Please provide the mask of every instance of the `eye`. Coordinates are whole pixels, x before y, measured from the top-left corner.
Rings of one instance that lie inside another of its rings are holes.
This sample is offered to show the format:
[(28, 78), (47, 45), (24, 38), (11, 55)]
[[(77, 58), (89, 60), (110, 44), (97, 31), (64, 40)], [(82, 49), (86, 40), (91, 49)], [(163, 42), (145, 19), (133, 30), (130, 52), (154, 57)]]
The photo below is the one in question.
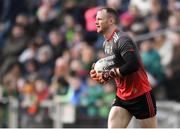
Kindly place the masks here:
[(98, 18), (95, 20), (100, 21), (102, 20), (102, 18)]

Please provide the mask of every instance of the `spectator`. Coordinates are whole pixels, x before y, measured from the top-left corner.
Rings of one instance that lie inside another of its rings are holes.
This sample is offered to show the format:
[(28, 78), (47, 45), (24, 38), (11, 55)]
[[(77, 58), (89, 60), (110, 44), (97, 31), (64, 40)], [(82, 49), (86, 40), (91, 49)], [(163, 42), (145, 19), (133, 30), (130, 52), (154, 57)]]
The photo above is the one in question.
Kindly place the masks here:
[(5, 40), (4, 45), (2, 48), (2, 53), (1, 57), (2, 63), (2, 69), (0, 71), (1, 74), (3, 75), (10, 63), (11, 62), (18, 59), (18, 57), (26, 47), (29, 39), (28, 36), (27, 34), (26, 36), (26, 32), (23, 26), (21, 25), (16, 24), (15, 27), (14, 25), (11, 31), (11, 35)]
[(60, 57), (56, 60), (55, 64), (54, 73), (51, 80), (50, 88), (50, 92), (51, 96), (62, 95), (66, 95), (68, 92), (69, 88), (69, 84), (68, 80), (69, 76), (69, 64), (68, 60), (64, 59), (66, 58)]
[(38, 51), (38, 46), (36, 42), (33, 40), (29, 41), (29, 42), (27, 46), (27, 48), (25, 48), (21, 54), (19, 56), (19, 60), (21, 63), (25, 63), (27, 60), (34, 59), (36, 55), (37, 49)]
[(69, 47), (73, 46), (72, 45), (72, 43), (75, 32), (77, 25), (72, 15), (66, 14), (64, 17), (63, 25), (61, 26), (60, 30), (64, 35), (67, 41), (68, 48)]
[[(102, 96), (103, 95), (103, 91), (102, 86), (98, 84), (94, 81), (92, 79), (88, 78), (87, 81), (87, 87), (86, 91), (82, 94), (81, 99), (81, 105), (85, 107), (86, 107), (87, 111), (88, 112), (86, 112), (88, 116), (94, 117), (101, 114), (99, 114), (98, 102)], [(97, 92), (94, 92), (95, 91)]]
[(81, 81), (81, 80), (77, 75), (76, 73), (72, 71), (69, 80), (70, 87), (72, 91), (71, 102), (74, 106), (76, 106), (77, 109), (81, 104), (81, 100), (80, 102), (82, 94), (86, 91), (87, 87), (88, 86), (84, 83), (86, 82)]
[(81, 50), (81, 56), (80, 61), (82, 65), (82, 70), (80, 74), (78, 75), (83, 78), (87, 78), (87, 77), (89, 73), (88, 72), (91, 67), (92, 62), (94, 62), (95, 58), (94, 59), (95, 55), (94, 57), (94, 52), (92, 48), (92, 47), (85, 45), (84, 45)]
[(67, 45), (63, 34), (55, 30), (52, 30), (49, 34), (49, 38), (50, 46), (53, 52), (53, 60), (56, 60), (57, 58), (62, 56), (64, 51), (67, 49)]
[(57, 19), (56, 15), (57, 16), (55, 12), (48, 6), (40, 6), (37, 11), (37, 15), (36, 24), (37, 29), (42, 31), (46, 33), (46, 34), (52, 29), (56, 27), (57, 27)]
[(154, 44), (153, 40), (145, 40), (140, 44), (140, 48), (141, 52), (142, 61), (145, 67), (145, 69), (147, 72), (148, 78), (150, 83), (153, 88), (154, 96), (155, 94), (156, 99), (165, 99), (165, 94), (164, 75), (161, 63), (161, 59), (159, 54), (157, 50), (154, 48)]
[[(140, 12), (140, 15), (144, 17), (147, 16), (150, 11), (151, 7), (151, 3), (150, 2), (152, 1), (148, 0), (130, 0), (130, 5), (128, 6), (136, 6)], [(142, 4), (139, 4), (140, 3)]]
[(36, 71), (40, 71), (39, 70), (38, 62), (34, 59), (29, 59), (29, 61), (28, 59), (24, 65), (24, 75), (25, 79), (29, 80), (31, 82), (40, 74)]
[(178, 84), (180, 83), (180, 62), (179, 58), (180, 54), (180, 43), (179, 32), (171, 32), (171, 35), (170, 35), (172, 39), (171, 40), (172, 45), (173, 43), (172, 54), (171, 52), (172, 56), (172, 57), (170, 61), (165, 70), (166, 75), (168, 79), (167, 81), (168, 81), (167, 91), (168, 97), (169, 99), (174, 100), (180, 102), (180, 97), (176, 95), (180, 93), (179, 91), (180, 91)]
[(174, 29), (178, 28), (180, 25), (178, 18), (178, 16), (176, 15), (170, 15), (168, 21), (168, 26), (169, 28)]
[(100, 116), (104, 119), (104, 125), (106, 124), (107, 120), (104, 118), (107, 118), (109, 113), (111, 104), (110, 102), (112, 102), (115, 96), (115, 87), (113, 87), (113, 85), (109, 83), (107, 83), (103, 88), (103, 93), (104, 91), (103, 95), (104, 94), (98, 104), (100, 109), (99, 112), (100, 112)]
[(149, 74), (151, 74), (157, 81), (158, 85), (162, 83), (161, 82), (163, 81), (163, 72), (162, 72), (163, 70), (161, 65), (161, 61), (159, 53), (155, 50), (153, 45), (154, 45), (152, 40), (145, 40), (147, 41), (143, 41), (140, 46), (142, 61), (145, 67), (145, 68)]
[[(15, 21), (15, 17), (19, 14), (23, 12), (27, 12), (27, 5), (26, 1), (22, 0), (16, 1), (18, 0), (4, 0), (0, 1), (2, 2), (1, 14), (2, 14), (0, 18), (1, 21), (6, 21), (6, 22), (8, 21), (13, 22)], [(21, 4), (18, 3), (20, 2)]]
[(84, 15), (86, 23), (86, 27), (85, 40), (91, 44), (92, 44), (97, 40), (97, 36), (95, 22), (95, 17), (97, 10), (101, 7), (96, 6), (92, 6), (94, 7), (91, 7), (86, 10)]
[(52, 69), (53, 65), (52, 54), (52, 50), (49, 46), (45, 45), (43, 46), (42, 46), (38, 49), (37, 54), (35, 58), (37, 61), (39, 66), (39, 70), (38, 72), (41, 77), (45, 80), (48, 82), (46, 83), (50, 83), (50, 79), (53, 73)]
[(157, 18), (161, 23), (163, 27), (167, 24), (167, 21), (169, 13), (168, 13), (167, 9), (163, 7), (162, 3), (158, 0), (151, 0), (151, 4), (150, 15), (153, 16), (157, 17)]

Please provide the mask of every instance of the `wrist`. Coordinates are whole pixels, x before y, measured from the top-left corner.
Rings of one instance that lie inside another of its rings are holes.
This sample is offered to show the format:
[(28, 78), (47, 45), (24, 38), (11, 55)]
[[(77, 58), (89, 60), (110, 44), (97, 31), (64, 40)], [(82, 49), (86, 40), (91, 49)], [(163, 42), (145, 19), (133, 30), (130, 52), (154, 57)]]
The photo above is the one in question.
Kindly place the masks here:
[(121, 73), (119, 68), (114, 68), (116, 73), (116, 77), (122, 77)]
[(102, 72), (102, 76), (103, 80), (108, 81), (110, 79), (116, 78), (117, 77), (121, 77), (122, 76), (120, 72), (119, 68), (112, 68), (111, 70), (105, 71)]
[(102, 79), (106, 81), (107, 81), (111, 78), (110, 75), (110, 71), (103, 71), (102, 74)]
[(121, 77), (122, 76), (120, 72), (119, 68), (112, 68), (109, 72), (110, 77), (112, 78)]

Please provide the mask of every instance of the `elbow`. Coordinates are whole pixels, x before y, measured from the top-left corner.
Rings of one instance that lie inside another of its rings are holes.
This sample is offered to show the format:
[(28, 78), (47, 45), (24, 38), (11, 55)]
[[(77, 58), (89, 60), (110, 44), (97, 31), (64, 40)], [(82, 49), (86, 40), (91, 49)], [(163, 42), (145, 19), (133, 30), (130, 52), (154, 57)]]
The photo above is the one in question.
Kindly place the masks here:
[(128, 74), (131, 74), (138, 71), (139, 69), (139, 65), (137, 64), (132, 64), (134, 65), (130, 67), (132, 68), (130, 68)]
[(132, 71), (133, 72), (135, 72), (139, 70), (139, 63), (137, 61), (134, 65), (134, 67)]
[(136, 62), (135, 60), (131, 60), (133, 61), (129, 62), (128, 66), (126, 63), (126, 67), (119, 69), (123, 71), (121, 71), (122, 76), (124, 76), (129, 75), (138, 71), (140, 66), (139, 65), (138, 61)]
[(132, 73), (137, 72), (138, 71), (140, 66), (138, 62), (138, 59), (134, 58), (135, 59), (131, 61), (133, 62), (129, 63), (131, 64), (131, 69), (132, 67), (131, 72)]

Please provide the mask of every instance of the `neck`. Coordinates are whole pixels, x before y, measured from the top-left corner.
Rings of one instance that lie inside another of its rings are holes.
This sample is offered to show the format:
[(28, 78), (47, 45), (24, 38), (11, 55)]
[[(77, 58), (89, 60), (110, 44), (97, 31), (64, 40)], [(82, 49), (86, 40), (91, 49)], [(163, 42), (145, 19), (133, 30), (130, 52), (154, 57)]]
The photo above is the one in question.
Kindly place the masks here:
[(109, 39), (109, 38), (112, 34), (114, 31), (114, 30), (118, 28), (116, 25), (112, 25), (114, 26), (109, 27), (106, 32), (105, 31), (103, 35), (106, 40)]

